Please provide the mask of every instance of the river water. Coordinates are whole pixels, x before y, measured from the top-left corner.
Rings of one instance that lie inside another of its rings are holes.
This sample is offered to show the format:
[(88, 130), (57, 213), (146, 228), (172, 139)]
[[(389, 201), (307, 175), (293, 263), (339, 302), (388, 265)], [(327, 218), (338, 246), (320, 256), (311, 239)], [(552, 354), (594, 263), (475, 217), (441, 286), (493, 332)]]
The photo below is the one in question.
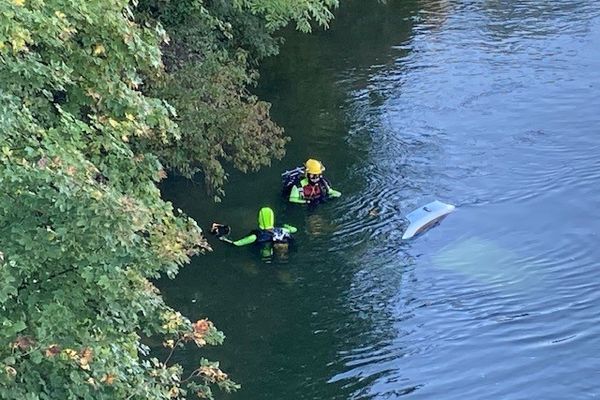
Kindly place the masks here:
[[(600, 397), (600, 298), (598, 234), (600, 227), (600, 4), (596, 0), (414, 1), (354, 1), (344, 1), (330, 30), (308, 36), (289, 32), (280, 55), (265, 64), (258, 93), (273, 104), (272, 114), (292, 139), (285, 158), (256, 174), (232, 174), (224, 202), (215, 206), (205, 197), (202, 186), (175, 177), (164, 187), (166, 196), (206, 227), (214, 220), (231, 224), (236, 239), (255, 227), (258, 207), (270, 204), (280, 220), (298, 226), (297, 245), (288, 260), (265, 265), (250, 248), (231, 248), (213, 239), (214, 253), (197, 258), (175, 280), (160, 282), (167, 300), (192, 318), (210, 317), (228, 336), (224, 346), (201, 353), (190, 350), (178, 360), (191, 367), (201, 354), (216, 359), (244, 389), (226, 399), (590, 399)], [(344, 197), (311, 210), (285, 204), (278, 196), (280, 171), (302, 163), (308, 156), (323, 160), (327, 175)], [(458, 206), (442, 224), (412, 241), (401, 241), (405, 213), (435, 198)]]

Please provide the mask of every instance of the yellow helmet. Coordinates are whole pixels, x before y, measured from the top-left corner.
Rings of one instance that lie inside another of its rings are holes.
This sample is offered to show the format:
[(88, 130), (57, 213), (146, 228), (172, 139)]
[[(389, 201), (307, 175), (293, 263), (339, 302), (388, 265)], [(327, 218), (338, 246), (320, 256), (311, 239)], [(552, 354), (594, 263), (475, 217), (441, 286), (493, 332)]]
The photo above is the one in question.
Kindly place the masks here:
[(321, 162), (317, 160), (313, 159), (308, 159), (305, 163), (305, 170), (307, 174), (313, 174), (318, 175), (322, 174), (325, 169), (325, 168)]

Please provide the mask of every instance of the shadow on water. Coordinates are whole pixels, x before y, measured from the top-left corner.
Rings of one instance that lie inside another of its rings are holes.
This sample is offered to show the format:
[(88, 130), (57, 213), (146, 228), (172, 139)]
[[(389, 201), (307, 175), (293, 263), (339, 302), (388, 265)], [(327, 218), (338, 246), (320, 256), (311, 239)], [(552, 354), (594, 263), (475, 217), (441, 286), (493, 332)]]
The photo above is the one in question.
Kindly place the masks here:
[[(216, 205), (205, 199), (203, 188), (183, 179), (171, 178), (164, 187), (165, 195), (206, 228), (213, 220), (231, 224), (236, 239), (255, 227), (258, 207), (271, 204), (279, 221), (298, 226), (297, 249), (285, 263), (264, 264), (250, 249), (228, 247), (217, 241), (213, 253), (196, 259), (175, 280), (159, 282), (167, 300), (191, 318), (209, 317), (228, 335), (225, 345), (209, 351), (244, 389), (224, 398), (236, 399), (392, 399), (400, 397), (447, 399), (591, 398), (600, 393), (597, 330), (599, 291), (593, 279), (600, 211), (590, 205), (600, 201), (596, 183), (600, 181), (599, 99), (594, 94), (600, 81), (600, 7), (594, 1), (570, 0), (562, 2), (508, 1), (353, 1), (344, 1), (330, 30), (307, 36), (288, 31), (281, 54), (265, 63), (258, 95), (273, 103), (272, 114), (292, 139), (286, 158), (255, 174), (232, 173), (223, 204)], [(321, 158), (334, 185), (344, 196), (313, 211), (284, 204), (279, 197), (279, 173), (310, 157)], [(458, 205), (458, 210), (437, 227), (415, 241), (401, 241), (404, 215), (418, 205), (435, 197)], [(184, 364), (192, 366), (199, 354), (191, 350), (181, 356)]]

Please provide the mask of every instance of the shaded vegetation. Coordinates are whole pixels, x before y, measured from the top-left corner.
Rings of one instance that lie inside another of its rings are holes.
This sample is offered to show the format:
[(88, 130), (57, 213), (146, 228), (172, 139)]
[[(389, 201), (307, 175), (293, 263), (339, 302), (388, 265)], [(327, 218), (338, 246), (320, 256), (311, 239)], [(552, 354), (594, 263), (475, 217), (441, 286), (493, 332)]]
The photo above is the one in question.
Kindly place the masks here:
[[(189, 175), (201, 170), (209, 187), (218, 193), (226, 176), (222, 163), (228, 161), (241, 170), (254, 169), (283, 153), (283, 131), (268, 118), (268, 106), (247, 92), (247, 86), (257, 79), (252, 68), (259, 59), (276, 51), (272, 31), (292, 21), (306, 31), (312, 18), (323, 25), (330, 19), (331, 0), (294, 1), (172, 2), (145, 2), (138, 11), (126, 1), (14, 0), (0, 3), (0, 263), (0, 399), (172, 399), (193, 396), (212, 398), (211, 386), (233, 391), (237, 387), (215, 363), (200, 359), (195, 370), (184, 373), (180, 365), (171, 361), (173, 352), (190, 342), (200, 347), (222, 343), (223, 335), (207, 320), (191, 322), (166, 304), (150, 280), (165, 274), (171, 277), (194, 255), (210, 250), (197, 224), (162, 198), (156, 184), (166, 176), (164, 164)], [(162, 344), (167, 354), (162, 360), (151, 355), (142, 338)]]

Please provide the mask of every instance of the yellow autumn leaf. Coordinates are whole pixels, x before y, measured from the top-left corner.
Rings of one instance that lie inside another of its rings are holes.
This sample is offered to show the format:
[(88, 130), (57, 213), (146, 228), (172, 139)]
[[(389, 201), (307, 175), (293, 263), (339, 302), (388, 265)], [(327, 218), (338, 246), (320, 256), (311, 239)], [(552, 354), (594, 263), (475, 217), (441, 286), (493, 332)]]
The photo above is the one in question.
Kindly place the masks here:
[(66, 15), (60, 11), (55, 11), (55, 15), (59, 18), (63, 19), (66, 18)]
[(114, 374), (108, 373), (110, 374), (106, 374), (101, 378), (101, 382), (104, 383), (108, 384), (106, 385), (111, 385), (114, 381), (116, 377)]
[(179, 393), (179, 389), (176, 387), (172, 387), (169, 391), (169, 397), (174, 398), (178, 397)]
[(11, 44), (14, 52), (27, 51), (26, 43), (31, 42), (31, 37), (30, 32), (24, 29), (18, 28), (13, 33), (10, 39)]
[(68, 348), (66, 349), (64, 349), (63, 352), (66, 356), (72, 360), (77, 360), (79, 359), (79, 355), (78, 354), (75, 350)]
[(90, 366), (89, 365), (92, 360), (93, 356), (93, 350), (89, 348), (84, 348), (80, 353), (80, 360), (79, 358), (80, 367), (85, 370), (90, 370)]
[(70, 38), (73, 34), (77, 32), (77, 31), (75, 28), (71, 27), (66, 27), (62, 29), (59, 35), (59, 38), (64, 41)]
[(115, 128), (120, 124), (117, 121), (111, 118), (110, 117), (108, 121), (110, 125), (114, 128)]
[(24, 5), (25, 1), (26, 0), (12, 0), (12, 2), (15, 6), (19, 6), (19, 7)]
[(104, 54), (106, 50), (105, 48), (102, 44), (98, 44), (94, 47), (93, 54), (94, 55), (96, 56)]
[(101, 192), (98, 190), (93, 190), (91, 193), (91, 197), (96, 200), (100, 200), (103, 196), (102, 192)]
[(11, 44), (15, 52), (19, 52), (25, 48), (25, 42), (24, 38), (20, 36), (16, 36), (11, 39)]
[(87, 347), (83, 349), (82, 349), (81, 353), (80, 351), (81, 358), (87, 360), (85, 361), (89, 362), (92, 360), (93, 356), (93, 349)]
[(0, 51), (1, 51), (7, 46), (3, 43), (5, 42), (0, 42)]
[(127, 120), (134, 121), (135, 119), (135, 118), (132, 114), (128, 113), (125, 114)]
[(67, 166), (66, 171), (65, 169), (66, 174), (70, 176), (74, 176), (75, 175), (77, 171), (75, 167), (73, 166)]

